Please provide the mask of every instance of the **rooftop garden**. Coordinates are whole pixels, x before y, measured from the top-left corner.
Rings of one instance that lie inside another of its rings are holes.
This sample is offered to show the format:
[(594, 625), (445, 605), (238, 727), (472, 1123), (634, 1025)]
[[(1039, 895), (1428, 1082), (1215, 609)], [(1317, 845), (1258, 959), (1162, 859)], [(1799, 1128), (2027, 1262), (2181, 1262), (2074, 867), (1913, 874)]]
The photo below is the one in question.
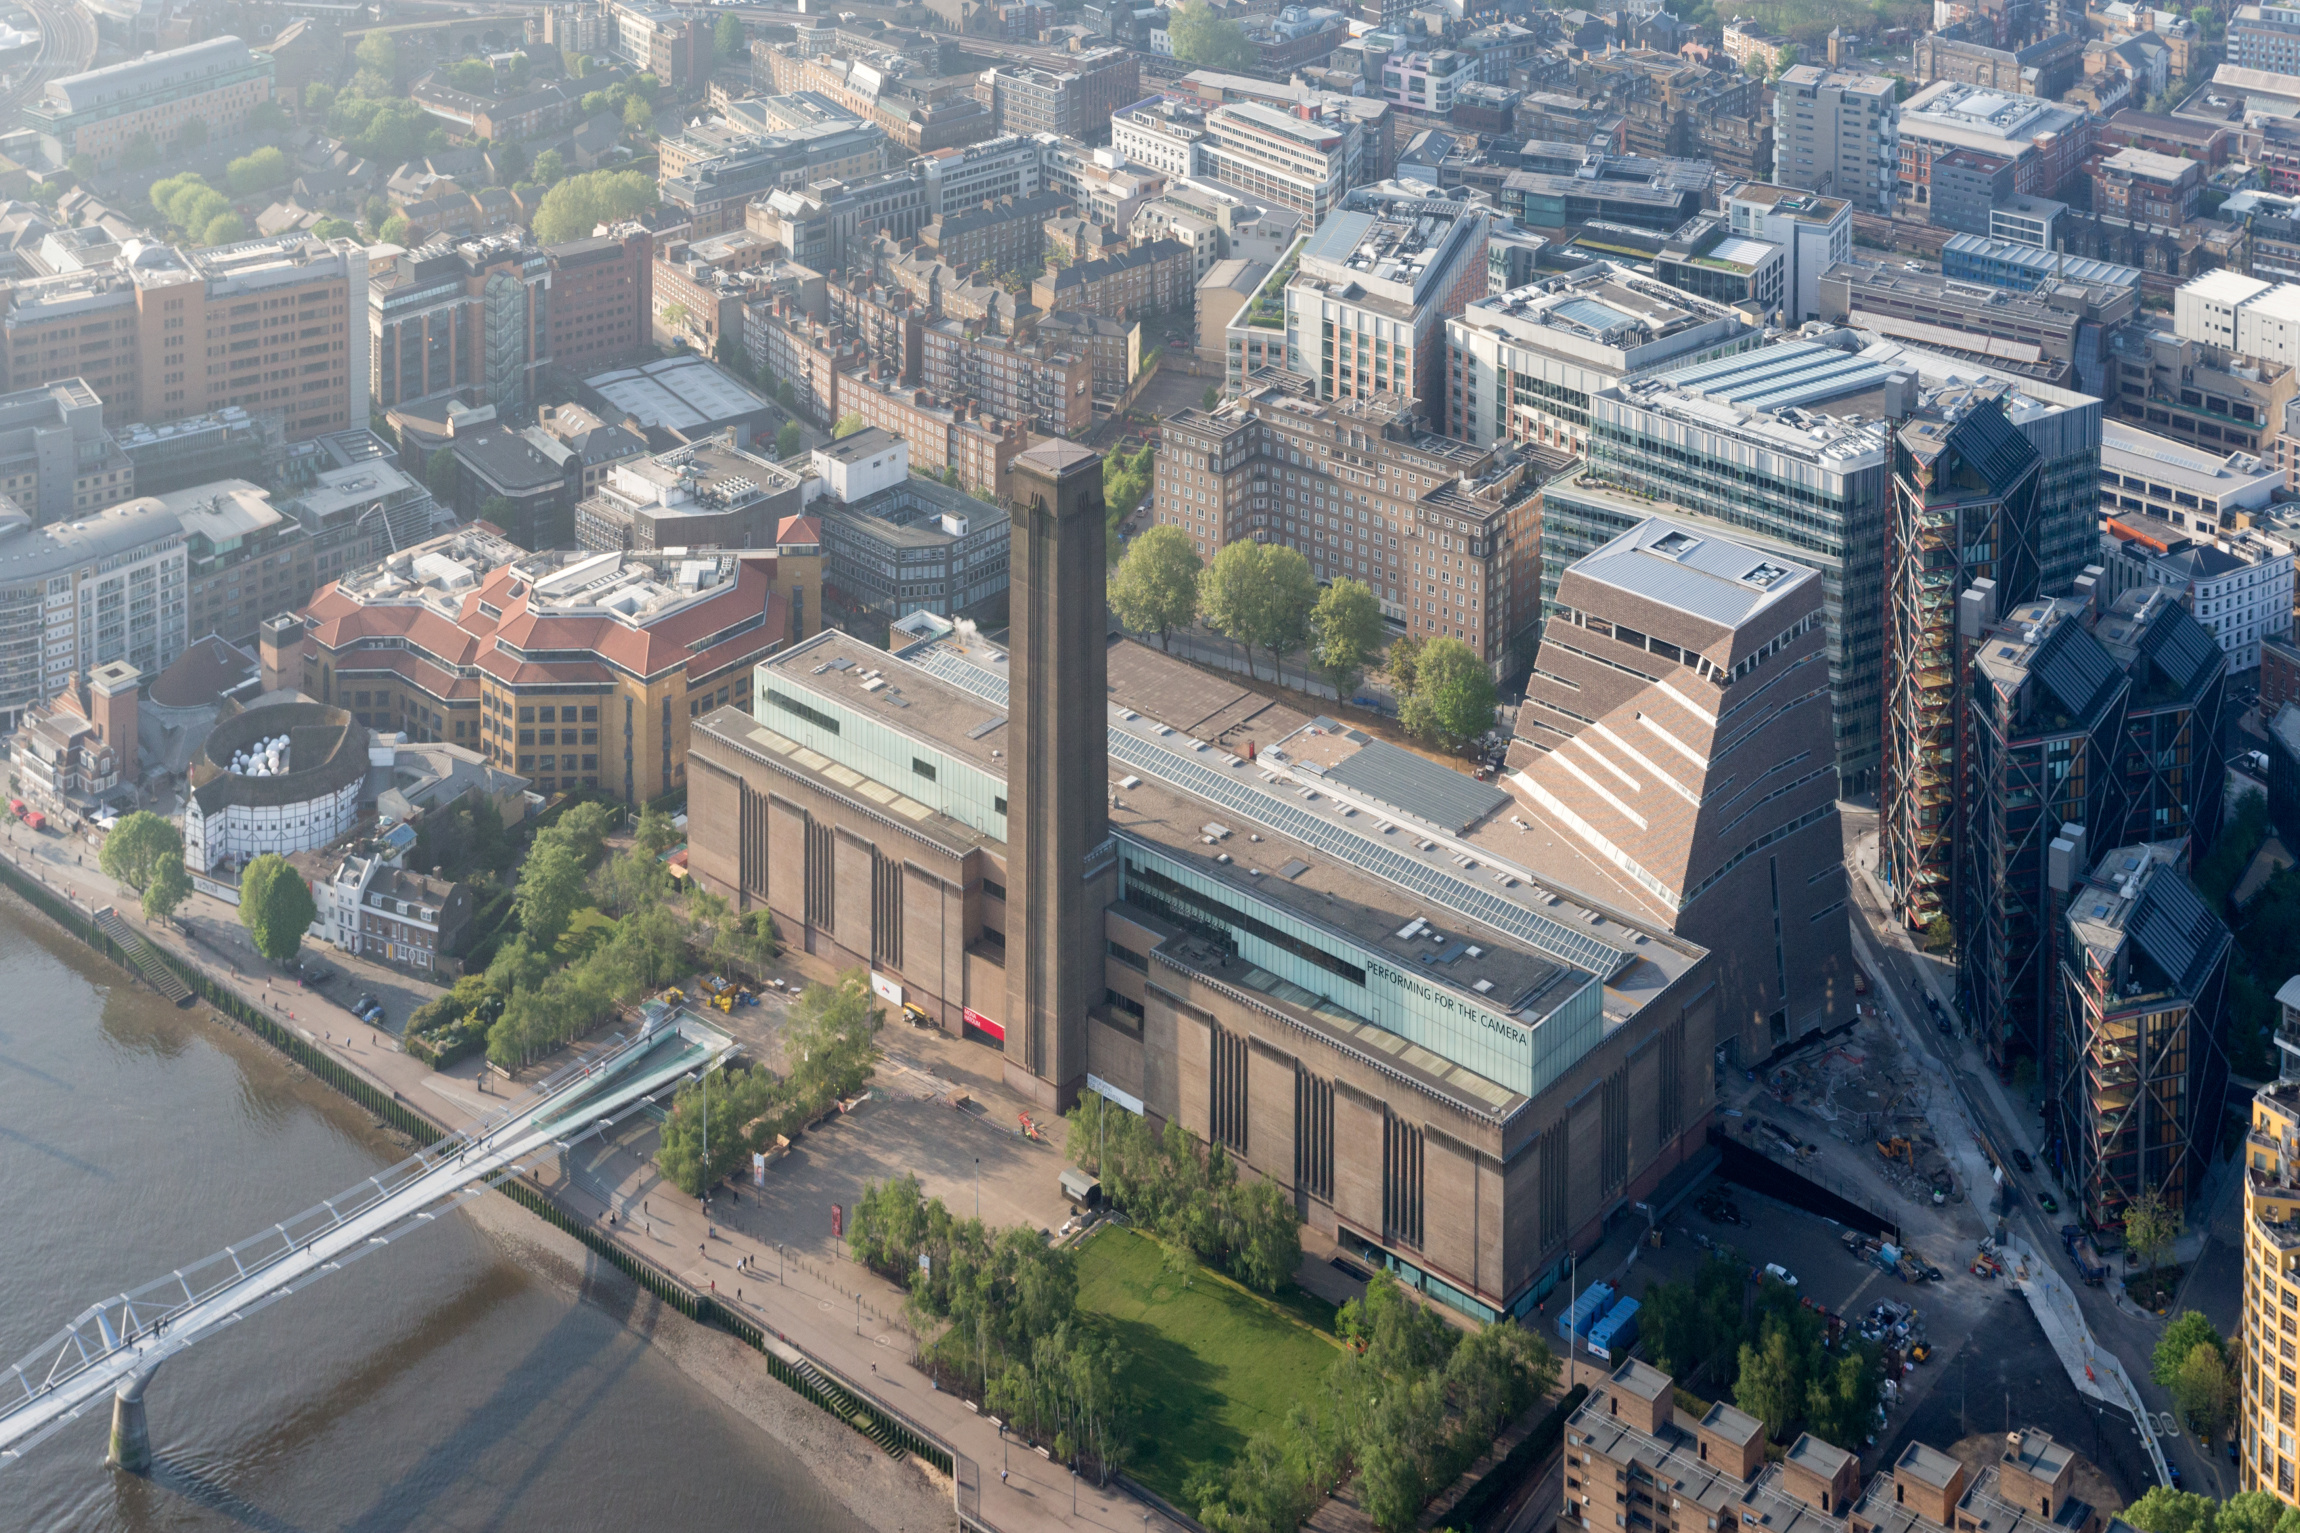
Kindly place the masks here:
[(1297, 270), (1303, 241), (1298, 240), (1250, 299), (1245, 312), (1245, 323), (1254, 327), (1283, 330), (1285, 323), (1284, 290)]

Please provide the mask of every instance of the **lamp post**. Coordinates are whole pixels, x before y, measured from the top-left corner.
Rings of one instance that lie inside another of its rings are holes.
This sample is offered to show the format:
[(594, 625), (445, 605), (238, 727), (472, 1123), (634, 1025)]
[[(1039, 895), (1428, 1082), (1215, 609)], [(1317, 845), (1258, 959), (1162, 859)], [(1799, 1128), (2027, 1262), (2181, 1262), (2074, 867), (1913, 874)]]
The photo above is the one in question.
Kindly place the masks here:
[(980, 1219), (980, 1158), (976, 1156), (974, 1160), (975, 1180), (975, 1218), (978, 1223)]

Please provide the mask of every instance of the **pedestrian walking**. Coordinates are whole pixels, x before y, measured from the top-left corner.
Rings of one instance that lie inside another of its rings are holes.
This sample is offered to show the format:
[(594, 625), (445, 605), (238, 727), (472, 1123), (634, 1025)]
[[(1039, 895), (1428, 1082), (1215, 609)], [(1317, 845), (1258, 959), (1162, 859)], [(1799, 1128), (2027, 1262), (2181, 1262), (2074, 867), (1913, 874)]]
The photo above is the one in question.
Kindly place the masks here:
[(1007, 1483), (1009, 1478), (1009, 1471), (1002, 1468), (1001, 1473), (1002, 1484)]

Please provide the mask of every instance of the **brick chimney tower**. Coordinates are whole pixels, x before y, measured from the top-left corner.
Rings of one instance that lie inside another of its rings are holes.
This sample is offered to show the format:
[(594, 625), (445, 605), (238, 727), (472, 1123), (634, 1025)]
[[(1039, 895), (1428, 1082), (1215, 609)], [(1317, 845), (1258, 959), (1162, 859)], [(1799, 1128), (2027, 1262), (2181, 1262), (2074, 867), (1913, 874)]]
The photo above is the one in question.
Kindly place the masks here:
[(300, 690), (302, 676), (302, 642), (305, 631), (304, 619), (292, 613), (284, 613), (261, 623), (259, 633), (259, 660), (261, 687), (264, 692)]
[(143, 678), (140, 670), (124, 661), (114, 661), (94, 668), (88, 675), (88, 716), (102, 741), (112, 749), (123, 781), (136, 781), (141, 777), (138, 756), (138, 689)]
[(1108, 830), (1106, 527), (1100, 453), (1054, 438), (1014, 457), (1012, 464), (1011, 616), (1007, 876), (1019, 899), (1009, 906), (1005, 1052), (1008, 1084), (1058, 1111), (1073, 1102), (1086, 1074), (1087, 1016), (1104, 995), (1102, 913), (1116, 893), (1116, 852)]

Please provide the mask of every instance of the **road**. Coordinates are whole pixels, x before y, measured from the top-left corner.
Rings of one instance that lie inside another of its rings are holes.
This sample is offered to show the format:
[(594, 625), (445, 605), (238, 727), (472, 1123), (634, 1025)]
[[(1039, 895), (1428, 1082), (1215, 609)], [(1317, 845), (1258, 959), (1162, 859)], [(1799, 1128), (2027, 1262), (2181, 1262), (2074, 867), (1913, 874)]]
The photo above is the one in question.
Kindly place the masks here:
[(92, 16), (67, 0), (24, 0), (24, 8), (34, 17), (43, 42), (24, 78), (12, 89), (0, 95), (0, 114), (11, 114), (38, 97), (50, 80), (87, 69), (94, 62), (97, 40)]
[[(1907, 1045), (1954, 1083), (1970, 1120), (2007, 1155), (2015, 1146), (2041, 1163), (2037, 1115), (2017, 1106), (1971, 1039), (1946, 1037), (1920, 1020), (1931, 1015), (1919, 996), (1929, 987), (1945, 1008), (1954, 998), (1938, 962), (1917, 953), (1906, 931), (1886, 912), (1857, 860), (1874, 852), (1876, 821), (1874, 810), (1848, 804), (1843, 806), (1849, 882), (1855, 896), (1857, 952), (1864, 941), (1884, 999)], [(2137, 1383), (2147, 1406), (2160, 1414), (2171, 1410), (2169, 1395), (2149, 1379), (2150, 1361), (2162, 1323), (2121, 1300), (2117, 1290), (2085, 1287), (2060, 1242), (2057, 1219), (2043, 1214), (2034, 1200), (2041, 1178), (2013, 1173), (2007, 1170), (2020, 1193), (2001, 1221), (2043, 1255), (2076, 1299), (2095, 1337), (2118, 1356)], [(2166, 1458), (2180, 1471), (2188, 1488), (2229, 1495), (2235, 1485), (2222, 1483), (2225, 1460), (2216, 1463), (2185, 1433), (2161, 1439)], [(2216, 1196), (2234, 1178), (2225, 1176), (2214, 1179), (2209, 1191)], [(2217, 1258), (2225, 1263), (2239, 1260), (2231, 1249)]]

